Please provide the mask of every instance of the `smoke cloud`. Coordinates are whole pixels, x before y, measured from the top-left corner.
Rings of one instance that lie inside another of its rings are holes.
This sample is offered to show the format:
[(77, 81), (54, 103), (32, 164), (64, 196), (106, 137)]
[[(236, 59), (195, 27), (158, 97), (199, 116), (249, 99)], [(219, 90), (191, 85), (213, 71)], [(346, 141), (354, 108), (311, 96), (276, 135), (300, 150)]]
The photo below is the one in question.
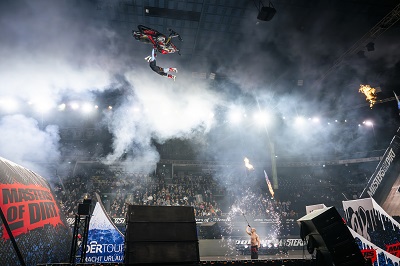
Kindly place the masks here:
[(48, 170), (52, 164), (58, 164), (60, 159), (59, 146), (59, 140), (58, 127), (54, 125), (49, 125), (40, 130), (38, 122), (34, 119), (21, 115), (9, 115), (1, 118), (0, 123), (0, 129), (2, 133), (0, 140), (0, 152), (1, 156), (45, 176), (49, 174)]
[[(197, 44), (199, 50), (188, 66), (190, 59), (180, 59), (175, 55), (160, 55), (156, 62), (163, 67), (178, 67), (177, 80), (173, 81), (153, 73), (143, 58), (150, 53), (151, 46), (140, 43), (131, 37), (131, 31), (136, 25), (115, 25), (105, 15), (115, 16), (114, 1), (103, 1), (95, 4), (91, 1), (67, 2), (38, 0), (40, 1), (3, 1), (0, 5), (0, 33), (3, 37), (0, 49), (0, 98), (13, 97), (33, 107), (45, 104), (55, 107), (65, 99), (94, 100), (96, 96), (119, 90), (123, 91), (111, 110), (101, 113), (99, 121), (112, 138), (111, 150), (104, 155), (103, 162), (110, 163), (120, 160), (130, 161), (141, 170), (148, 171), (160, 158), (153, 142), (162, 143), (172, 138), (189, 139), (205, 136), (197, 153), (219, 160), (242, 160), (245, 155), (259, 161), (269, 161), (268, 142), (273, 141), (279, 156), (318, 156), (322, 153), (344, 154), (356, 150), (369, 149), (374, 138), (381, 130), (390, 133), (394, 130), (376, 126), (374, 133), (357, 128), (362, 119), (373, 118), (375, 122), (394, 121), (396, 104), (392, 102), (386, 110), (377, 108), (372, 111), (365, 105), (365, 99), (358, 92), (359, 83), (382, 87), (381, 98), (391, 97), (399, 67), (400, 53), (395, 44), (397, 28), (375, 41), (376, 51), (367, 53), (365, 59), (352, 55), (321, 82), (316, 83), (340, 56), (379, 21), (358, 16), (341, 16), (329, 1), (311, 9), (297, 9), (275, 3), (278, 12), (271, 22), (256, 22), (254, 6), (247, 9), (240, 21), (232, 21), (236, 27), (234, 33), (207, 32), (206, 36), (199, 34)], [(0, 150), (4, 157), (35, 168), (35, 162), (55, 162), (60, 159), (62, 148), (59, 131), (67, 122), (44, 121), (44, 128), (38, 114), (26, 109), (16, 116), (3, 112), (1, 124), (5, 134), (0, 141), (5, 144)], [(236, 105), (246, 110), (244, 126), (232, 126), (226, 117), (230, 108)], [(251, 122), (253, 111), (268, 111), (274, 119), (267, 127), (267, 131)], [(199, 72), (213, 72), (217, 74), (216, 82), (192, 78), (189, 69)], [(297, 115), (305, 118), (307, 126), (294, 125)], [(310, 124), (308, 118), (320, 116), (321, 124)], [(114, 100), (105, 98), (103, 102)]]

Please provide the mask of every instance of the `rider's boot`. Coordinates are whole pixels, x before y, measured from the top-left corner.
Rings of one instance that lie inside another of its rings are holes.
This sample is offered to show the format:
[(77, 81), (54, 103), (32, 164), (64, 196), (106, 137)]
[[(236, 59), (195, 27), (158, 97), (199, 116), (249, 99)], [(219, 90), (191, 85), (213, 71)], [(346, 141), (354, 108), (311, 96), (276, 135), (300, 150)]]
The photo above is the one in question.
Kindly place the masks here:
[(175, 75), (169, 74), (168, 73), (167, 77), (174, 80), (175, 82), (176, 76)]
[(173, 72), (177, 73), (178, 72), (177, 68), (169, 68), (168, 70), (169, 72)]

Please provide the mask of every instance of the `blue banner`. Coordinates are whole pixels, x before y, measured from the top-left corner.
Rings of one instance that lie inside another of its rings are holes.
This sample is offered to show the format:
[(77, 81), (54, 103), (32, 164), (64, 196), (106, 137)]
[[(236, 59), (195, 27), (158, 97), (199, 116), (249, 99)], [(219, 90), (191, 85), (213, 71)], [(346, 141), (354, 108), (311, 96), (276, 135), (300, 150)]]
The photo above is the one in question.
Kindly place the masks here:
[(85, 261), (91, 263), (118, 262), (124, 262), (124, 238), (123, 234), (119, 231), (111, 221), (100, 202), (97, 202), (94, 211), (90, 220), (89, 227), (88, 238), (86, 250), (86, 257)]

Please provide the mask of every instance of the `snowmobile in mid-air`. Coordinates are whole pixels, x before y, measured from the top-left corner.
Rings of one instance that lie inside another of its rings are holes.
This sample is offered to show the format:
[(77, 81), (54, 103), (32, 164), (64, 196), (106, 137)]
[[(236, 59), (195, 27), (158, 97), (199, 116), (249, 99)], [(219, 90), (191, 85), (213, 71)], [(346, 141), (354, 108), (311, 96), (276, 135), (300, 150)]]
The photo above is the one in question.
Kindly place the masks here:
[(138, 25), (138, 31), (132, 30), (132, 34), (135, 39), (142, 42), (152, 44), (154, 48), (156, 48), (159, 53), (164, 54), (168, 54), (178, 52), (176, 53), (180, 54), (179, 49), (171, 42), (172, 38), (178, 37), (179, 40), (182, 41), (182, 39), (179, 34), (171, 29), (167, 29), (170, 33), (168, 37), (158, 31), (142, 25)]

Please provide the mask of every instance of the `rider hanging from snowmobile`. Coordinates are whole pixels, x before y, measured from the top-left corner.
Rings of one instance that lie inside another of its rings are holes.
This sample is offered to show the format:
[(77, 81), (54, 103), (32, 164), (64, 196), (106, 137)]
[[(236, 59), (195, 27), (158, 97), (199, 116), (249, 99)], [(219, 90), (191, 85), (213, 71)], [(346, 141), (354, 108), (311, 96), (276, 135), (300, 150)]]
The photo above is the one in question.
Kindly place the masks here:
[(138, 31), (132, 30), (132, 34), (135, 39), (144, 43), (152, 44), (156, 48), (159, 53), (166, 54), (176, 53), (180, 54), (179, 50), (172, 42), (172, 38), (177, 38), (181, 41), (183, 40), (178, 33), (171, 29), (168, 29), (170, 33), (169, 33), (168, 37), (158, 31), (142, 25), (138, 25)]
[(176, 68), (170, 68), (172, 67), (167, 68), (163, 68), (156, 65), (156, 56), (157, 56), (156, 52), (156, 48), (154, 47), (152, 51), (152, 55), (145, 58), (145, 60), (149, 62), (149, 65), (152, 70), (160, 75), (165, 76), (174, 80), (175, 82), (176, 77), (175, 75), (169, 74), (167, 73), (169, 72), (173, 72), (177, 73), (178, 72)]

